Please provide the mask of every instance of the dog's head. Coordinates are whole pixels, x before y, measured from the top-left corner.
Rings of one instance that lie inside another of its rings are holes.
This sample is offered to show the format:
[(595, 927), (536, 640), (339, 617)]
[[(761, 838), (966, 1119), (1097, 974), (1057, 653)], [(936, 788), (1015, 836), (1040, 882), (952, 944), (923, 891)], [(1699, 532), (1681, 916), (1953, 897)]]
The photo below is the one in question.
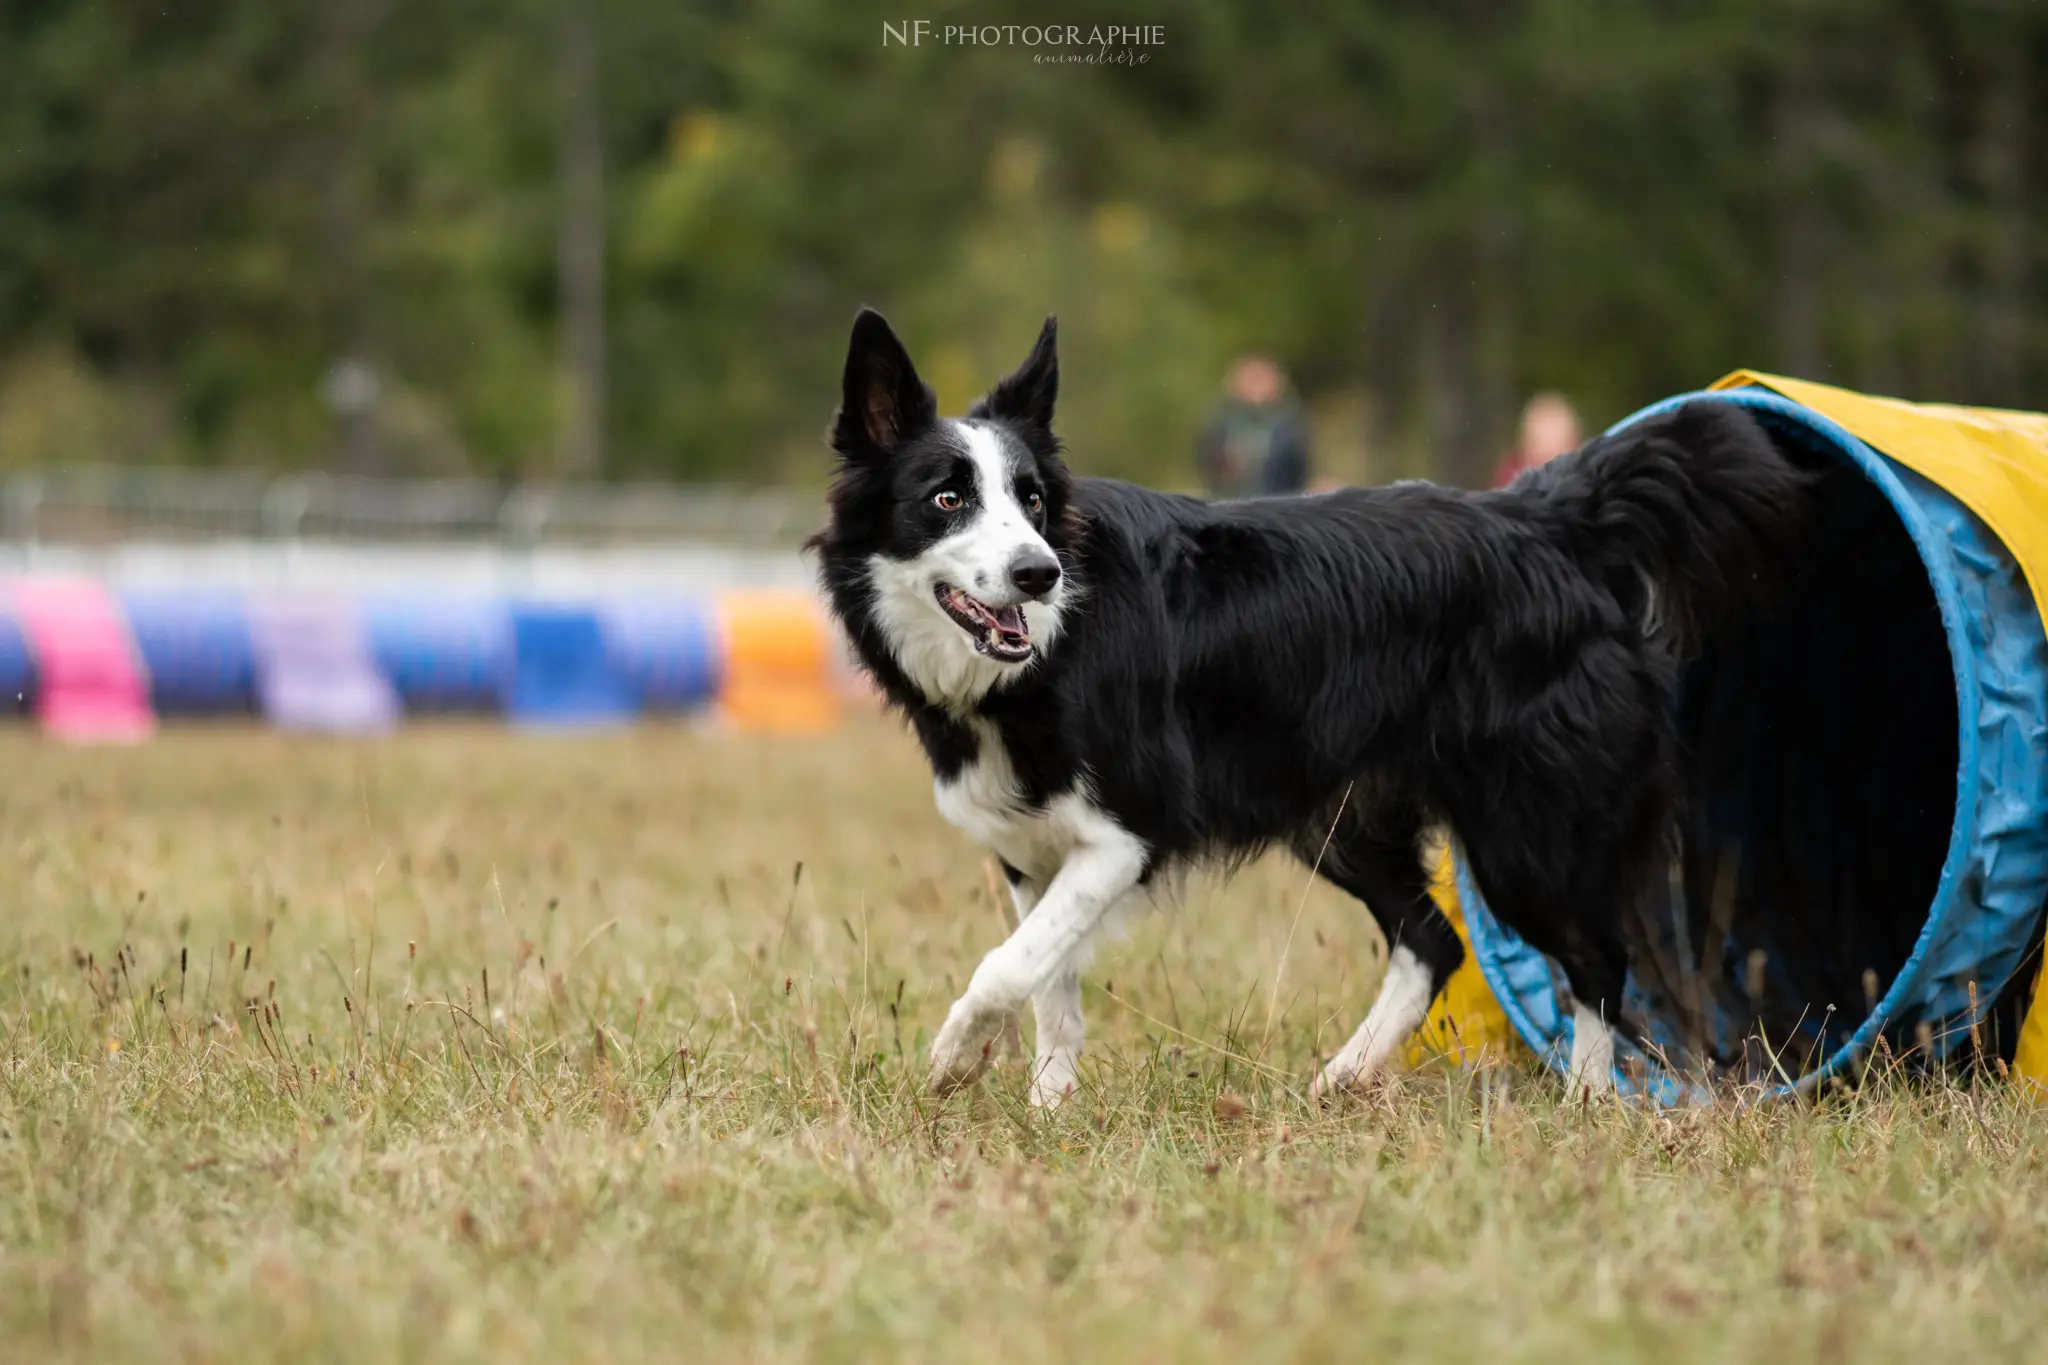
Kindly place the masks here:
[(880, 314), (866, 309), (855, 320), (831, 442), (840, 462), (826, 529), (814, 540), (835, 611), (884, 685), (906, 684), (934, 704), (965, 707), (1030, 668), (1058, 634), (1061, 609), (1073, 591), (1068, 572), (1072, 544), (1071, 481), (1052, 430), (1058, 380), (1055, 320), (1048, 318), (1027, 360), (960, 418), (939, 418), (933, 393), (920, 379), (906, 350)]

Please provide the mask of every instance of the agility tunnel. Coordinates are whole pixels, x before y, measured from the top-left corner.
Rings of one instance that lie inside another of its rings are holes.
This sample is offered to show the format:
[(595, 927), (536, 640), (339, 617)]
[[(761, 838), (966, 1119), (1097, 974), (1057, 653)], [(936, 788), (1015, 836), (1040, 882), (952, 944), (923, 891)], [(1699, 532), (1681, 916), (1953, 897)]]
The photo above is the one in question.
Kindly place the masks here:
[(406, 716), (497, 715), (526, 728), (566, 728), (624, 723), (648, 714), (704, 714), (740, 730), (811, 735), (837, 724), (850, 686), (842, 647), (820, 602), (812, 594), (768, 591), (708, 595), (631, 593), (577, 600), (537, 600), (478, 592), (258, 592), (208, 587), (112, 591), (92, 580), (24, 577), (0, 582), (0, 714), (35, 715), (57, 736), (85, 740), (142, 737), (156, 719), (263, 717), (282, 728), (352, 734), (385, 731)]
[[(1669, 399), (1619, 425), (1697, 398), (1736, 404), (1755, 414), (1787, 451), (1818, 472), (1817, 513), (1795, 599), (1770, 616), (1715, 638), (1682, 679), (1676, 719), (1693, 778), (1669, 880), (1629, 928), (1633, 966), (1619, 1030), (1647, 1040), (1617, 1047), (1617, 1088), (1665, 1103), (1697, 1102), (1737, 1085), (1764, 1095), (1804, 1094), (1872, 1065), (1920, 1067), (1979, 1060), (2048, 1083), (2048, 1007), (2037, 1003), (2043, 909), (2048, 896), (2048, 645), (2034, 587), (2048, 582), (2048, 417), (1897, 402), (1741, 371), (1706, 392)], [(1493, 918), (1468, 868), (1458, 859), (1454, 902), (1473, 952), (1425, 1032), (1439, 1050), (1511, 1032), (1560, 1071), (1572, 1043), (1569, 995), (1556, 966)]]

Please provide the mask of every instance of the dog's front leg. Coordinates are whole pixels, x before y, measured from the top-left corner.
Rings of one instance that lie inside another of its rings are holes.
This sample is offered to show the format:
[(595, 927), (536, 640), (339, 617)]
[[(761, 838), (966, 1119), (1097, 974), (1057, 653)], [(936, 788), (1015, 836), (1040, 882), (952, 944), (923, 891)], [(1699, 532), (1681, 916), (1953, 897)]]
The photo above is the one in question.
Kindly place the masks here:
[[(1054, 1108), (1072, 1093), (1078, 1077), (1078, 1062), (1085, 1036), (1078, 966), (1070, 962), (1061, 965), (1032, 998), (1035, 1021), (1035, 1053), (1028, 1099), (1033, 1107)], [(1006, 866), (1017, 921), (1020, 927), (1029, 917), (1040, 899), (1036, 885)]]
[[(1035, 906), (1011, 937), (982, 960), (962, 997), (953, 1006), (933, 1045), (928, 1085), (941, 1096), (977, 1080), (985, 1070), (1005, 1023), (1027, 1001), (1044, 994), (1059, 994), (1060, 979), (1114, 904), (1137, 884), (1146, 871), (1147, 853), (1141, 841), (1110, 825), (1074, 848)], [(1077, 1007), (1072, 1013), (1075, 1046), (1078, 1050), (1080, 1021)], [(1041, 1050), (1045, 1045), (1045, 1015), (1040, 1014)]]

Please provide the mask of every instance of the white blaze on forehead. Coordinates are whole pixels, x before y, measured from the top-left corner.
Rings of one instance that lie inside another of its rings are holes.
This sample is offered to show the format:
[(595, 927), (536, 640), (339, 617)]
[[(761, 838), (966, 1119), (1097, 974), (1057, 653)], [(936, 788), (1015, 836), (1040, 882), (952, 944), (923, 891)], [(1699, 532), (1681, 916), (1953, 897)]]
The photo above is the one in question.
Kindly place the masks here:
[(985, 425), (964, 420), (954, 422), (954, 427), (975, 470), (979, 494), (987, 514), (996, 516), (1005, 521), (1013, 520), (1026, 530), (1030, 529), (1022, 508), (1017, 501), (1013, 484), (1013, 463), (1000, 435)]
[(974, 469), (975, 507), (967, 523), (937, 546), (942, 558), (950, 559), (957, 574), (948, 581), (998, 608), (1020, 600), (1009, 580), (1010, 567), (1019, 557), (1034, 551), (1049, 556), (1051, 550), (1019, 502), (1014, 485), (1013, 455), (1000, 431), (981, 422), (955, 419), (949, 423), (950, 433)]

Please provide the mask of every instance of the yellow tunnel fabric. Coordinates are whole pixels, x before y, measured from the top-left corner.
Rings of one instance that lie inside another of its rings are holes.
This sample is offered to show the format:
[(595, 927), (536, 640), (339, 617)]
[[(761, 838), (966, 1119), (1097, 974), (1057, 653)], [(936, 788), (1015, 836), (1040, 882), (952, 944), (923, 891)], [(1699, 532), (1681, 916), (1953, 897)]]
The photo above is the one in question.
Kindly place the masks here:
[(1425, 1022), (1408, 1044), (1406, 1062), (1412, 1068), (1439, 1056), (1465, 1065), (1484, 1059), (1528, 1054), (1527, 1048), (1494, 997), (1476, 960), (1456, 889), (1451, 856), (1447, 845), (1439, 851), (1430, 894), (1452, 923), (1466, 951), (1466, 957), (1433, 1004)]
[(1826, 385), (1740, 369), (1715, 383), (1714, 390), (1760, 384), (1827, 417), (1875, 449), (1941, 486), (1985, 522), (2015, 556), (2039, 605), (2048, 586), (2048, 415), (1911, 402), (1859, 394)]

